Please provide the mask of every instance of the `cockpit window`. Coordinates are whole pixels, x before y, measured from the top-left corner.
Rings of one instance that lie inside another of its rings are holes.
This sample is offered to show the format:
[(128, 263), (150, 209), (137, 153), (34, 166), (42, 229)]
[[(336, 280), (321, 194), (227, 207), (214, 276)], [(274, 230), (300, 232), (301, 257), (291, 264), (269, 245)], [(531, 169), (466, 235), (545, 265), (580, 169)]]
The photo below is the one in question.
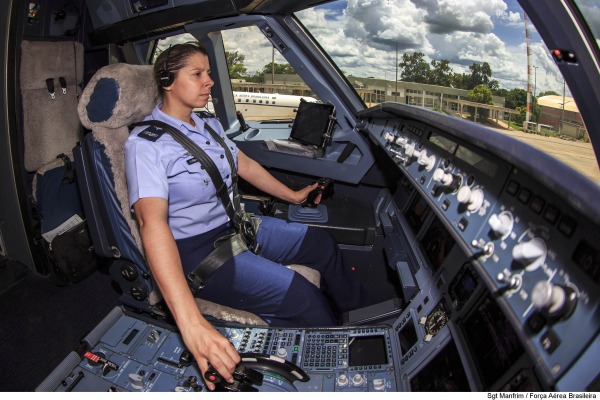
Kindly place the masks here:
[(575, 2), (596, 40), (596, 44), (600, 47), (600, 3), (596, 0), (576, 0)]
[[(329, 55), (364, 102), (366, 108), (385, 102), (396, 102), (430, 109), (485, 125), (539, 148), (600, 184), (600, 172), (587, 130), (576, 103), (549, 51), (530, 20), (516, 1), (485, 0), (426, 1), (416, 0), (339, 0), (298, 12), (295, 15)], [(596, 37), (600, 37), (600, 7), (597, 1), (579, 0), (579, 5)]]

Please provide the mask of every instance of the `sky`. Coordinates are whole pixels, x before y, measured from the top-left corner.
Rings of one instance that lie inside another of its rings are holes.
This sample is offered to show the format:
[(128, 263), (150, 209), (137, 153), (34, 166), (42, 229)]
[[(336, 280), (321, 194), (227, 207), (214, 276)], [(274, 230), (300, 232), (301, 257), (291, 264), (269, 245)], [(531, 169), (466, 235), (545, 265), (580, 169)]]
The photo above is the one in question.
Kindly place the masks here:
[[(492, 67), (492, 79), (498, 80), (501, 87), (509, 90), (517, 88), (526, 89), (528, 81), (526, 27), (529, 33), (530, 61), (530, 85), (537, 94), (550, 90), (563, 94), (563, 79), (531, 21), (525, 22), (523, 11), (515, 0), (345, 0), (330, 3), (297, 13), (298, 17), (345, 74), (361, 77), (373, 77), (394, 81), (396, 73), (396, 55), (400, 61), (403, 53), (423, 52), (427, 61), (447, 59), (455, 73), (470, 73), (468, 67), (474, 63), (486, 62)], [(251, 73), (271, 62), (272, 46), (257, 29), (244, 29), (224, 32), (225, 50), (239, 52), (245, 55), (245, 65)], [(600, 30), (600, 0), (579, 0), (580, 7), (597, 26), (592, 27), (598, 37)], [(275, 63), (287, 63), (277, 51), (275, 57)], [(569, 97), (568, 85), (565, 91)]]
[[(516, 1), (490, 0), (351, 0), (337, 3), (332, 7), (326, 5), (313, 10), (299, 13), (299, 17), (312, 33), (314, 28), (319, 32), (316, 36), (324, 48), (344, 60), (337, 65), (346, 72), (358, 76), (362, 75), (361, 70), (369, 65), (380, 64), (383, 71), (378, 77), (395, 79), (396, 42), (400, 55), (417, 51), (424, 53), (427, 61), (448, 59), (455, 73), (469, 73), (468, 67), (474, 63), (488, 62), (493, 70), (492, 78), (498, 80), (504, 89), (527, 88), (526, 26), (522, 10)], [(547, 90), (562, 92), (562, 78), (559, 73), (535, 29), (529, 20), (528, 26), (530, 41), (531, 65), (539, 68), (531, 68), (531, 84), (536, 86), (536, 93)], [(343, 3), (348, 4), (344, 11), (340, 7)], [(367, 6), (374, 11), (364, 12)]]

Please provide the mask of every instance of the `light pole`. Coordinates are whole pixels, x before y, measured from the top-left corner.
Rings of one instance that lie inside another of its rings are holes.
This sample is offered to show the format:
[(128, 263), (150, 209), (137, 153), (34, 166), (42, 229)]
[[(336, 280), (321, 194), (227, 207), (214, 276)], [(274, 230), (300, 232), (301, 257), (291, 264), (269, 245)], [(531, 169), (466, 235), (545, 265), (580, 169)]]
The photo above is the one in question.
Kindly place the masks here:
[(562, 104), (562, 108), (560, 124), (560, 129), (559, 133), (562, 134), (563, 128), (564, 119), (565, 103), (565, 94), (566, 84), (564, 78), (563, 80), (563, 94), (562, 98), (563, 98)]
[(533, 96), (535, 100), (536, 94), (536, 89), (537, 71), (538, 66), (532, 66), (533, 69), (534, 67), (534, 83)]
[(396, 52), (395, 71), (395, 96), (394, 101), (397, 102), (398, 86), (398, 43), (397, 41), (395, 42), (396, 48)]
[(275, 52), (275, 48), (273, 45), (272, 50), (272, 61), (271, 78), (271, 83), (274, 84), (275, 67), (274, 64)]

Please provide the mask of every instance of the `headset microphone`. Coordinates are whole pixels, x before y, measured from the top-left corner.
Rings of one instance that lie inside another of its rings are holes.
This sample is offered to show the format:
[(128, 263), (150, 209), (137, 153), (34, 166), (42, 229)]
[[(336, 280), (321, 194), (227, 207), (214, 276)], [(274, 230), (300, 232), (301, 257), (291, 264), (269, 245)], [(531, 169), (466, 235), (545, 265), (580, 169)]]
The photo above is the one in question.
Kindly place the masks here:
[(170, 54), (171, 48), (171, 46), (169, 46), (162, 69), (159, 73), (159, 81), (161, 86), (163, 87), (167, 87), (173, 84), (175, 78), (173, 73), (168, 70), (168, 62)]

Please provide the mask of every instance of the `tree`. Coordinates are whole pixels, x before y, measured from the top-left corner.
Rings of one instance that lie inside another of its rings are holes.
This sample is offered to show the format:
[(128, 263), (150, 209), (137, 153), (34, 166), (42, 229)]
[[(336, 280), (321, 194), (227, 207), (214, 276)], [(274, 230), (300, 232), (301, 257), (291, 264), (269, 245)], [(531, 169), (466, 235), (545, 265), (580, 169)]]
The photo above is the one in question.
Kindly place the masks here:
[(457, 73), (453, 73), (452, 75), (451, 84), (454, 88), (461, 89), (467, 89), (468, 85), (467, 79), (469, 75)]
[(485, 85), (487, 86), (490, 82), (492, 71), (490, 65), (486, 62), (481, 64), (473, 63), (469, 68), (471, 71), (469, 82), (469, 86), (471, 86), (466, 89), (472, 89), (479, 85)]
[(430, 72), (429, 64), (424, 59), (424, 54), (420, 52), (415, 52), (411, 55), (404, 53), (402, 56), (402, 61), (397, 65), (402, 69), (401, 80), (409, 82), (424, 83), (428, 83)]
[(488, 86), (491, 89), (492, 93), (500, 89), (500, 85), (498, 81), (494, 79), (493, 79), (489, 81)]
[(490, 88), (492, 89), (492, 94), (496, 96), (504, 97), (505, 98), (508, 96), (509, 92), (508, 90), (503, 88), (494, 89)]
[(449, 87), (451, 83), (453, 71), (449, 64), (449, 60), (444, 59), (440, 61), (432, 60), (431, 63), (432, 68), (430, 71), (428, 82), (430, 84)]
[(527, 91), (523, 89), (512, 89), (506, 97), (505, 103), (505, 107), (508, 108), (515, 109), (515, 110), (519, 107), (526, 107), (527, 103)]
[(559, 94), (557, 92), (553, 91), (546, 91), (541, 93), (536, 96), (537, 97), (539, 98), (540, 97), (552, 95), (559, 96)]
[(522, 106), (520, 106), (515, 109), (520, 112), (518, 113), (520, 114), (515, 115), (513, 121), (518, 125), (522, 125), (525, 120), (526, 116), (526, 107)]
[(245, 55), (237, 52), (230, 52), (226, 51), (225, 53), (230, 79), (242, 78), (247, 73), (247, 69), (244, 65)]
[[(290, 64), (284, 64), (274, 63), (274, 73), (277, 74), (296, 74), (295, 70), (293, 68)], [(273, 63), (267, 63), (263, 68), (261, 72), (261, 74), (265, 75), (269, 74), (270, 75), (273, 71)]]
[[(470, 101), (484, 104), (493, 105), (493, 99), (491, 89), (487, 85), (481, 84), (470, 90), (468, 98)], [(478, 111), (479, 117), (486, 118), (489, 114), (489, 110), (484, 108), (479, 108)]]

